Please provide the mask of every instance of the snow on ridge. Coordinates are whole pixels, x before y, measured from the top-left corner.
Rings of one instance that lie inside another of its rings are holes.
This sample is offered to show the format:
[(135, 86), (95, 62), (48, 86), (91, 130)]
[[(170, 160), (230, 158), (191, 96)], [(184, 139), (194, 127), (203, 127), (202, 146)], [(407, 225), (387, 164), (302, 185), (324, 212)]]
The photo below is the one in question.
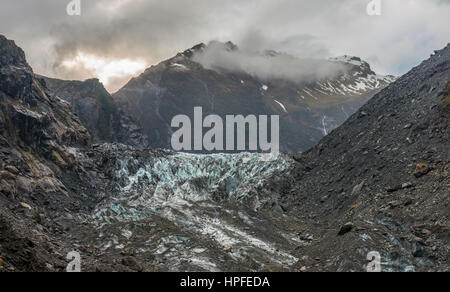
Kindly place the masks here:
[(341, 62), (347, 63), (350, 64), (357, 66), (362, 66), (365, 62), (360, 59), (359, 57), (345, 55), (343, 56), (336, 57), (334, 58), (330, 58), (330, 61)]
[(279, 104), (281, 108), (282, 108), (285, 113), (289, 113), (288, 112), (286, 108), (282, 103), (277, 100), (273, 100), (278, 104)]
[(364, 77), (360, 77), (348, 79), (345, 79), (341, 82), (330, 81), (317, 83), (317, 87), (311, 89), (307, 88), (302, 90), (309, 95), (314, 97), (313, 92), (327, 95), (340, 94), (346, 95), (351, 94), (362, 94), (366, 92), (374, 90), (379, 89), (395, 81), (397, 78), (393, 76), (388, 75), (386, 76), (374, 74), (371, 74)]
[(174, 63), (169, 66), (182, 70), (188, 70), (190, 69), (186, 66), (182, 64), (178, 63)]
[(322, 118), (322, 122), (323, 132), (324, 136), (327, 136), (328, 135), (328, 131), (326, 127), (326, 123), (325, 122), (327, 117), (325, 114)]

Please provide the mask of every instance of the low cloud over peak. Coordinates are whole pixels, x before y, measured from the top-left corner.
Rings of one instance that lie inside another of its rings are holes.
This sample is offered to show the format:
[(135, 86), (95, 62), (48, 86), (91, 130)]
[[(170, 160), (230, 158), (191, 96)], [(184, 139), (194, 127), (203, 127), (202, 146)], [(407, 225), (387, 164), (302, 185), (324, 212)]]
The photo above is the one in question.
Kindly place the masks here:
[(349, 68), (342, 63), (325, 61), (316, 59), (300, 59), (285, 53), (280, 53), (270, 50), (257, 51), (253, 49), (242, 50), (231, 42), (225, 43), (214, 41), (204, 48), (195, 52), (193, 60), (201, 64), (207, 69), (222, 71), (240, 72), (249, 74), (263, 81), (278, 80), (287, 80), (295, 83), (306, 82), (321, 79), (333, 78), (338, 74), (344, 73)]

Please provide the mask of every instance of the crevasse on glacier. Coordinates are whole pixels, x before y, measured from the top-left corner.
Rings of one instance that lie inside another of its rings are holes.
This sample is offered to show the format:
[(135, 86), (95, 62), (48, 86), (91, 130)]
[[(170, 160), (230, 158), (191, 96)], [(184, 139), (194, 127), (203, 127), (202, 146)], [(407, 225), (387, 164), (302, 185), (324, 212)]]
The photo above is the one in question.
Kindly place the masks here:
[[(278, 175), (290, 169), (292, 162), (289, 156), (280, 153), (275, 159), (266, 161), (265, 156), (255, 153), (197, 155), (181, 153), (169, 153), (135, 157), (126, 155), (116, 162), (114, 175), (117, 185), (112, 197), (98, 206), (92, 221), (100, 232), (102, 241), (99, 245), (105, 250), (140, 246), (139, 252), (143, 255), (147, 254), (161, 258), (171, 270), (218, 271), (234, 266), (239, 267), (247, 265), (250, 257), (257, 270), (268, 265), (277, 265), (284, 268), (293, 264), (298, 260), (288, 252), (283, 249), (294, 235), (282, 232), (258, 214), (258, 210), (264, 203), (264, 182), (267, 178)], [(145, 241), (138, 244), (139, 239), (134, 238), (134, 233), (138, 227), (153, 235), (147, 235)], [(225, 250), (230, 250), (222, 261), (216, 256)], [(175, 226), (176, 231), (169, 231), (167, 226)]]
[[(173, 204), (179, 204), (181, 200), (188, 202), (229, 200), (247, 203), (255, 199), (254, 191), (263, 186), (265, 179), (273, 175), (287, 170), (291, 164), (290, 158), (286, 155), (280, 154), (275, 159), (266, 161), (263, 155), (256, 153), (222, 154), (201, 155), (181, 153), (171, 155), (150, 157), (145, 161), (132, 157), (124, 157), (117, 162), (116, 178), (119, 183), (119, 196), (114, 198), (110, 208), (115, 213), (126, 211), (136, 214), (135, 208), (144, 208), (136, 218), (141, 219), (144, 214), (150, 214), (159, 208), (169, 206)], [(126, 219), (132, 219), (128, 215)], [(258, 208), (257, 204), (252, 207)], [(101, 211), (98, 215), (102, 217)]]

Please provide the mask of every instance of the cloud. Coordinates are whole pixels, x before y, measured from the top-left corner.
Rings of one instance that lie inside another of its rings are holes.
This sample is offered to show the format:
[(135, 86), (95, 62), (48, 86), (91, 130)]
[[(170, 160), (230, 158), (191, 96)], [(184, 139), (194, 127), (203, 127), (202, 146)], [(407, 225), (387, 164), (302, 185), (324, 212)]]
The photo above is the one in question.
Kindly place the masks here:
[[(222, 43), (216, 41), (209, 43), (207, 47), (199, 51), (194, 54), (193, 60), (203, 65), (205, 68), (220, 71), (243, 72), (251, 75), (263, 81), (278, 80), (287, 80), (296, 83), (306, 82), (321, 79), (332, 78), (339, 74), (345, 72), (348, 68), (341, 63), (331, 62), (315, 59), (299, 59), (287, 54), (270, 51), (258, 51), (259, 44), (267, 43), (259, 36), (258, 46), (253, 48), (253, 46), (247, 47), (243, 50), (230, 43)], [(301, 42), (311, 40), (307, 38)], [(252, 42), (249, 44), (256, 44)]]
[(125, 79), (125, 83), (130, 76), (133, 76), (141, 72), (146, 69), (147, 65), (144, 61), (134, 61), (126, 59), (114, 60), (103, 59), (103, 58), (96, 56), (92, 56), (81, 53), (79, 53), (76, 57), (62, 62), (56, 70), (62, 70), (61, 74), (64, 74), (76, 79), (77, 74), (90, 72), (88, 73), (91, 75), (97, 76), (100, 81), (101, 82), (109, 87), (111, 91), (115, 91), (121, 88), (116, 85), (122, 84), (122, 82), (118, 83), (118, 81)]
[[(238, 44), (245, 51), (273, 49), (301, 58), (323, 58), (345, 54), (358, 56), (369, 61), (374, 69), (380, 73), (402, 74), (428, 56), (434, 50), (445, 46), (450, 40), (450, 1), (428, 0), (382, 0), (382, 16), (372, 18), (366, 14), (366, 6), (371, 0), (232, 0), (222, 1), (200, 0), (185, 1), (177, 0), (82, 0), (82, 16), (70, 16), (66, 15), (66, 6), (70, 0), (2, 0), (0, 12), (0, 33), (17, 41), (26, 51), (29, 62), (38, 73), (61, 78), (83, 78), (98, 77), (96, 71), (80, 67), (78, 71), (65, 69), (61, 64), (82, 54), (93, 56), (113, 62), (124, 60), (154, 64), (198, 43), (212, 40), (231, 41)], [(116, 84), (112, 87), (117, 87), (123, 84)]]

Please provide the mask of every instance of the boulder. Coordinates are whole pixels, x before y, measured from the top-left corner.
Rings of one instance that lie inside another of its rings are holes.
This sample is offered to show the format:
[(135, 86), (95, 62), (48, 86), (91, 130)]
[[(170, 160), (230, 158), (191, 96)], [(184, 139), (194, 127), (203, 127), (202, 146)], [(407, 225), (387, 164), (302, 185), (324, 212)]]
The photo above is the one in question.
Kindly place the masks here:
[(414, 172), (413, 173), (416, 178), (419, 178), (429, 173), (431, 169), (427, 163), (418, 163)]
[(346, 234), (352, 231), (355, 225), (351, 222), (347, 222), (349, 223), (344, 224), (341, 228), (338, 234), (339, 235), (341, 236)]

